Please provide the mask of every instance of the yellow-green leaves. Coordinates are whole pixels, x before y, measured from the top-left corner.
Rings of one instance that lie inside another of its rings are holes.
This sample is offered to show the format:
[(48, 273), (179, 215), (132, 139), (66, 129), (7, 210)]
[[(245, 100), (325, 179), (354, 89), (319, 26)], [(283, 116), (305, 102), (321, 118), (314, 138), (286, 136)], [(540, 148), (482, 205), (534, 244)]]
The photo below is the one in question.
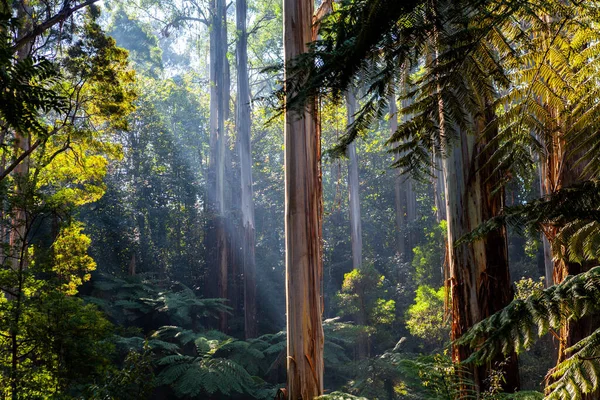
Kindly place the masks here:
[(57, 276), (61, 283), (60, 290), (69, 295), (73, 295), (77, 293), (77, 288), (84, 282), (90, 280), (90, 273), (96, 269), (96, 262), (86, 253), (92, 241), (88, 236), (82, 233), (83, 227), (80, 223), (74, 222), (61, 230), (53, 245), (53, 253), (54, 253), (52, 270)]

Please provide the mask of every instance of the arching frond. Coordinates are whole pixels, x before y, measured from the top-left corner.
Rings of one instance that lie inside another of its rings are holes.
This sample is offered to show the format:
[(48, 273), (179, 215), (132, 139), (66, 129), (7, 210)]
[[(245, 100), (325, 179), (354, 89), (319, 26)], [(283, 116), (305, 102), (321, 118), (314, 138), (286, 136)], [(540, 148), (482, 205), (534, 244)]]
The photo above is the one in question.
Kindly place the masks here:
[[(595, 267), (587, 272), (574, 276), (569, 276), (561, 283), (539, 292), (534, 293), (524, 300), (515, 300), (502, 310), (477, 324), (462, 337), (457, 342), (462, 345), (469, 345), (476, 350), (466, 362), (480, 363), (490, 360), (499, 353), (507, 354), (513, 351), (519, 352), (527, 349), (540, 337), (548, 333), (557, 331), (566, 321), (577, 320), (586, 316), (597, 315), (600, 311), (600, 267)], [(597, 339), (590, 338), (590, 343)], [(571, 351), (581, 348), (576, 346)], [(568, 364), (560, 368), (568, 368)]]

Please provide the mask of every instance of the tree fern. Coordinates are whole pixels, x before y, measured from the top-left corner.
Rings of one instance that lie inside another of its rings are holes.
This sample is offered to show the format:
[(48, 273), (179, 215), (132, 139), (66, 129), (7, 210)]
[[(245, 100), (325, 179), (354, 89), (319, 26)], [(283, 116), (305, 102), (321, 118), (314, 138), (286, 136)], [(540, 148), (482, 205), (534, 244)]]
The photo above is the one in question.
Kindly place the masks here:
[(121, 278), (108, 275), (101, 275), (93, 281), (95, 289), (100, 292), (102, 297), (88, 300), (99, 305), (109, 315), (114, 319), (122, 323), (131, 322), (143, 317), (150, 316), (157, 319), (160, 314), (166, 314), (178, 326), (192, 327), (194, 325), (199, 325), (202, 319), (216, 317), (222, 312), (230, 312), (229, 308), (222, 299), (211, 299), (201, 298), (191, 289), (180, 283), (172, 283), (168, 289), (160, 287), (160, 282), (154, 281), (143, 276)]
[[(198, 334), (194, 341), (196, 354), (195, 356), (180, 354), (181, 348), (177, 347), (176, 349), (162, 348), (168, 353), (157, 360), (157, 364), (161, 366), (161, 370), (157, 377), (158, 384), (170, 386), (178, 397), (190, 396), (195, 397), (203, 393), (209, 394), (220, 393), (226, 395), (233, 393), (246, 393), (251, 394), (256, 385), (252, 377), (244, 367), (232, 360), (218, 356), (218, 352), (228, 352), (227, 347), (236, 340), (229, 338), (224, 340), (212, 339)], [(182, 335), (172, 337), (182, 339)], [(189, 342), (188, 337), (184, 340)]]
[[(561, 283), (533, 294), (524, 300), (515, 300), (503, 310), (476, 325), (457, 342), (461, 344), (468, 344), (476, 350), (467, 362), (483, 363), (491, 359), (498, 353), (506, 354), (514, 350), (518, 352), (528, 349), (537, 338), (550, 332), (556, 335), (556, 331), (567, 321), (573, 321), (588, 316), (597, 316), (600, 312), (600, 267), (595, 267), (587, 272), (573, 276), (569, 276)], [(554, 380), (547, 388), (547, 398), (558, 399), (577, 398), (585, 393), (591, 393), (598, 389), (600, 378), (600, 329), (583, 339), (567, 350), (568, 357), (548, 373)]]

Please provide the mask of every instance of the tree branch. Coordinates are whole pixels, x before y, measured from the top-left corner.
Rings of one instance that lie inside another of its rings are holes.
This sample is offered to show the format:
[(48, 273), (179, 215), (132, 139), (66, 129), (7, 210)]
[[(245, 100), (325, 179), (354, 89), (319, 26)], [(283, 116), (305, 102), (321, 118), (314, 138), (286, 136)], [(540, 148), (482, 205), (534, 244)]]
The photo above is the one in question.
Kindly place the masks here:
[(0, 174), (0, 181), (2, 181), (7, 176), (21, 163), (42, 143), (41, 139), (39, 139), (31, 145), (29, 149), (28, 149), (24, 152), (7, 168)]
[(37, 25), (28, 33), (21, 38), (17, 39), (13, 47), (13, 51), (16, 51), (35, 39), (38, 36), (55, 25), (66, 20), (68, 18), (74, 13), (79, 10), (95, 3), (100, 0), (88, 0), (73, 7), (67, 7), (68, 2), (65, 2), (65, 6), (55, 15)]

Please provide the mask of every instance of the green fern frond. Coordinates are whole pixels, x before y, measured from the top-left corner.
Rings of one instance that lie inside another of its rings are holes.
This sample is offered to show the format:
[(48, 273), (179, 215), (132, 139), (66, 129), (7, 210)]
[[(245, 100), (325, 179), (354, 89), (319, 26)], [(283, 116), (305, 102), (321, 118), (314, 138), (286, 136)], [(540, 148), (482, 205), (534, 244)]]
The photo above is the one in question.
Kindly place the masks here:
[(569, 398), (581, 398), (584, 394), (595, 393), (600, 387), (600, 330), (597, 330), (565, 351), (571, 356), (558, 364), (548, 375), (554, 380), (547, 388), (547, 399), (564, 399), (568, 394)]
[[(587, 272), (573, 276), (569, 276), (561, 283), (544, 290), (533, 294), (524, 300), (515, 300), (502, 310), (477, 324), (457, 341), (457, 345), (468, 345), (476, 350), (466, 362), (481, 363), (490, 360), (500, 353), (507, 354), (513, 351), (519, 352), (527, 349), (540, 337), (552, 330), (556, 331), (567, 321), (579, 319), (586, 316), (595, 315), (600, 312), (600, 267), (595, 267)], [(579, 348), (575, 347), (572, 352)]]
[(317, 397), (316, 398), (316, 399), (321, 400), (367, 400), (367, 398), (363, 397), (356, 396), (346, 393), (335, 391), (335, 392)]

